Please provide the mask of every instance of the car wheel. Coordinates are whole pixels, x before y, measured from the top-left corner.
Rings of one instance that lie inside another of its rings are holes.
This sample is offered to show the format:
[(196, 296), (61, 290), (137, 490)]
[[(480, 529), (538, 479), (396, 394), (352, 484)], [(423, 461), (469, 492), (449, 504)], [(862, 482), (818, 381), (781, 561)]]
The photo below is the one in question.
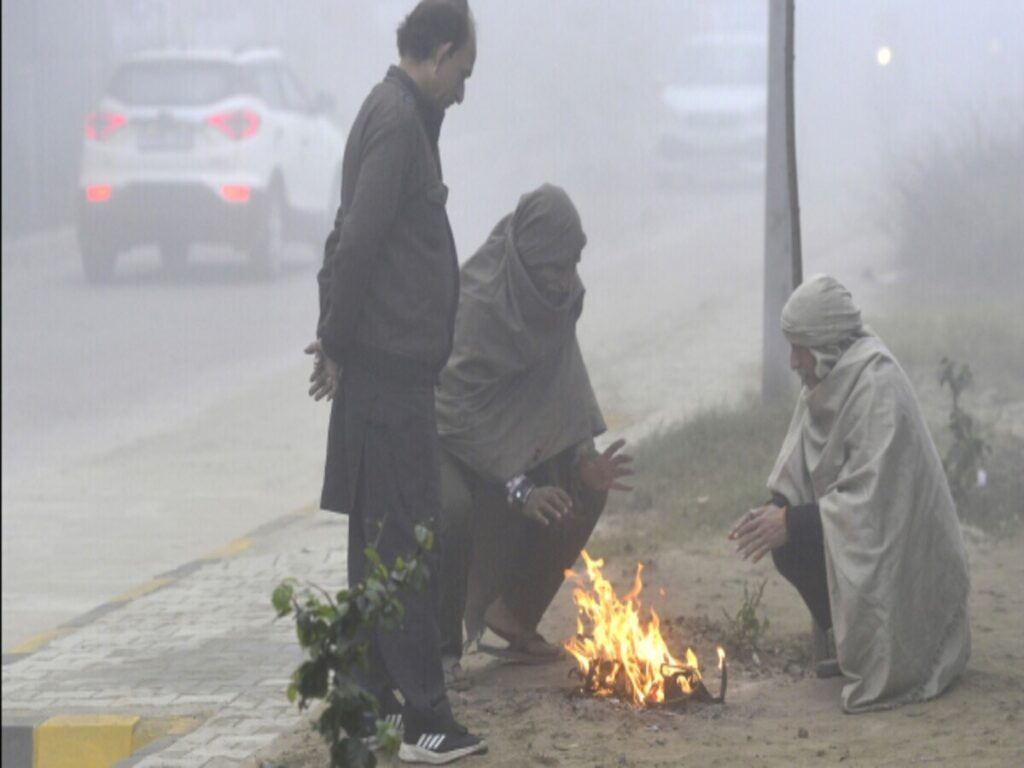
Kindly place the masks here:
[(117, 252), (112, 249), (106, 249), (93, 245), (84, 244), (80, 247), (85, 277), (91, 283), (102, 283), (109, 282), (113, 275), (117, 260)]
[(280, 274), (284, 240), (285, 215), (283, 202), (279, 192), (273, 188), (268, 197), (265, 213), (251, 252), (252, 263), (258, 275), (266, 279), (271, 279)]
[(162, 265), (165, 271), (172, 274), (178, 274), (182, 272), (187, 262), (188, 254), (188, 244), (181, 241), (169, 240), (160, 243), (160, 257)]

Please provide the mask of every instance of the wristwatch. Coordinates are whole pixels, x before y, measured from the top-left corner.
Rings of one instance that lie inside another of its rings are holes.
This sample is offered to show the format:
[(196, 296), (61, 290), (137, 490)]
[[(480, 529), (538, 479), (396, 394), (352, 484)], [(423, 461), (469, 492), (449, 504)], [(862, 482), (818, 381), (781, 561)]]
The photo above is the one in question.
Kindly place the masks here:
[(529, 495), (534, 489), (534, 485), (525, 474), (520, 474), (508, 481), (505, 485), (507, 493), (507, 502), (509, 506), (524, 506)]

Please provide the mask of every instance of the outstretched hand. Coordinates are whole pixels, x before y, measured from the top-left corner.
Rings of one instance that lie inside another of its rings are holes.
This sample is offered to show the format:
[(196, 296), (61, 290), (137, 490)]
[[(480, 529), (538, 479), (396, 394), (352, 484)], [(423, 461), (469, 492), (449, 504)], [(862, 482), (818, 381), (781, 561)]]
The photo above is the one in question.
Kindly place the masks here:
[(332, 400), (335, 394), (340, 377), (340, 366), (330, 359), (324, 351), (319, 340), (316, 340), (307, 345), (304, 352), (314, 356), (314, 362), (313, 371), (309, 379), (311, 383), (308, 393), (317, 401), (323, 399)]
[(617, 453), (627, 443), (623, 438), (615, 441), (599, 454), (595, 453), (581, 455), (579, 463), (579, 470), (580, 478), (585, 485), (592, 490), (602, 492), (613, 490), (629, 491), (633, 490), (632, 486), (619, 482), (620, 479), (634, 474), (631, 464), (633, 460), (631, 456)]
[(735, 523), (727, 538), (737, 542), (737, 551), (745, 560), (750, 559), (754, 564), (772, 550), (782, 546), (788, 542), (785, 516), (786, 508), (768, 504), (749, 511)]

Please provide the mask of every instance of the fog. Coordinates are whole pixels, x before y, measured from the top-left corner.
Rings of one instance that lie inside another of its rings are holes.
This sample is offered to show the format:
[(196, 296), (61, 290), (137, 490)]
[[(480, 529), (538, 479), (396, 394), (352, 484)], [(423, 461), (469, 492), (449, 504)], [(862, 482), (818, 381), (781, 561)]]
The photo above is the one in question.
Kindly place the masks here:
[[(243, 255), (193, 248), (182, 271), (167, 275), (147, 246), (121, 254), (110, 284), (92, 285), (84, 279), (75, 231), (86, 117), (97, 108), (120, 61), (144, 49), (277, 47), (309, 94), (327, 93), (335, 103), (330, 119), (344, 135), (366, 94), (396, 59), (395, 28), (413, 4), (408, 0), (93, 0), (3, 0), (3, 325), (4, 647), (41, 630), (316, 497), (326, 413), (305, 403), (302, 348), (315, 330), (318, 247), (291, 245), (276, 280), (253, 279)], [(564, 186), (578, 205), (589, 241), (580, 270), (589, 292), (579, 335), (611, 427), (628, 433), (756, 389), (759, 359), (763, 205), (763, 154), (764, 59), (731, 77), (735, 40), (766, 41), (768, 4), (760, 0), (515, 0), (474, 1), (479, 56), (462, 104), (449, 109), (440, 139), (449, 213), (461, 260), (468, 258), (523, 193), (546, 181)], [(917, 168), (932, 147), (976, 139), (1024, 142), (1024, 3), (1014, 0), (796, 1), (795, 106), (805, 272), (834, 271), (856, 288), (907, 278), (895, 251), (895, 198), (904, 168)], [(748, 90), (743, 157), (723, 141), (737, 115), (724, 86)], [(1000, 269), (1020, 275), (1021, 252), (998, 255), (991, 285), (972, 288), (979, 300), (1000, 291)], [(160, 209), (145, 209), (168, 239), (179, 223)], [(698, 116), (680, 94), (702, 87), (708, 107)], [(709, 143), (681, 156), (680, 136), (704, 136)], [(327, 229), (312, 229), (308, 240), (322, 242)]]

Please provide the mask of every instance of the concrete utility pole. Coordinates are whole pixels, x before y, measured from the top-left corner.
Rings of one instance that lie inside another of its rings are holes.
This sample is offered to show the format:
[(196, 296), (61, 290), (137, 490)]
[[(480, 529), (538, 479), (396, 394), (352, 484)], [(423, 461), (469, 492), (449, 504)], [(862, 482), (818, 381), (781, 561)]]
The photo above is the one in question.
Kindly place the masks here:
[(779, 328), (781, 309), (792, 292), (802, 281), (802, 266), (795, 140), (793, 74), (794, 50), (794, 0), (770, 0), (769, 17), (767, 135), (766, 150), (765, 231), (762, 375), (762, 398), (764, 402), (775, 402), (790, 398), (795, 389), (796, 379), (788, 367), (789, 347)]

